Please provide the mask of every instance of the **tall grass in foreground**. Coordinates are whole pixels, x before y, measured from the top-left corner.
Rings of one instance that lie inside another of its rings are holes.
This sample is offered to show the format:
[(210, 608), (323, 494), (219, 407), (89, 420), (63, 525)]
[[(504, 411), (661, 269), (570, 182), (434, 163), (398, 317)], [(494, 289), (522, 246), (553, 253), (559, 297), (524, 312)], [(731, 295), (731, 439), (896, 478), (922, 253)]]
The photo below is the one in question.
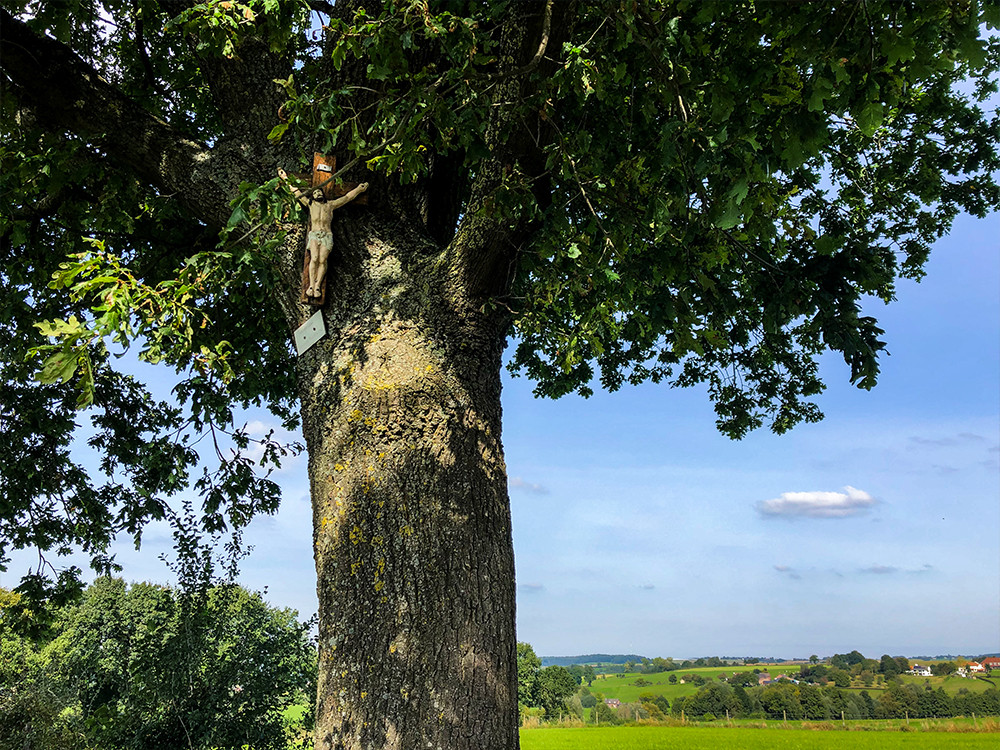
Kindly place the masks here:
[[(723, 747), (729, 750), (866, 750), (929, 749), (994, 750), (998, 745), (997, 735), (984, 730), (981, 721), (979, 731), (957, 725), (951, 731), (943, 721), (941, 728), (923, 731), (914, 721), (907, 731), (816, 731), (827, 727), (803, 725), (785, 728), (765, 728), (702, 726), (670, 727), (654, 726), (545, 728), (521, 730), (521, 750), (716, 750)], [(1000, 724), (993, 720), (993, 732), (1000, 731)]]

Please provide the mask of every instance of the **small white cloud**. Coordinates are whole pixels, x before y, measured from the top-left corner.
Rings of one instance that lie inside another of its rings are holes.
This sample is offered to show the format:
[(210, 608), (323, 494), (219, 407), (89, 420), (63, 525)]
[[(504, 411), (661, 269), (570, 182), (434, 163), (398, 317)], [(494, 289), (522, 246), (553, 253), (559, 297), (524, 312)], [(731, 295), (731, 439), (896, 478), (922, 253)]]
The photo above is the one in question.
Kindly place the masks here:
[(987, 439), (977, 434), (964, 432), (953, 436), (947, 436), (935, 438), (928, 438), (920, 436), (911, 436), (910, 441), (915, 444), (924, 446), (939, 447), (951, 447), (971, 442), (974, 443), (983, 442)]
[(523, 591), (527, 593), (536, 593), (544, 591), (545, 589), (544, 585), (540, 583), (522, 583), (518, 584), (518, 588)]
[(960, 470), (954, 466), (937, 464), (934, 464), (930, 467), (938, 473), (944, 475), (954, 474), (959, 472)]
[(895, 573), (899, 570), (897, 567), (876, 564), (860, 570), (863, 573), (873, 574), (878, 575), (886, 575)]
[(806, 518), (845, 518), (863, 514), (876, 504), (876, 500), (866, 492), (847, 485), (844, 492), (786, 492), (777, 498), (756, 503), (756, 510), (765, 517)]
[(273, 429), (273, 426), (267, 424), (260, 420), (253, 420), (248, 422), (244, 425), (243, 430), (249, 435), (255, 437), (263, 436), (271, 430)]
[(648, 584), (643, 584), (638, 587), (642, 590), (653, 590), (655, 589), (655, 585), (647, 583)]
[(789, 566), (785, 565), (774, 565), (773, 567), (775, 571), (788, 575), (788, 577), (794, 580), (801, 580), (801, 575), (793, 568)]
[(549, 493), (549, 490), (541, 484), (534, 483), (530, 483), (519, 477), (513, 477), (508, 480), (509, 489), (519, 489), (534, 494), (544, 495)]

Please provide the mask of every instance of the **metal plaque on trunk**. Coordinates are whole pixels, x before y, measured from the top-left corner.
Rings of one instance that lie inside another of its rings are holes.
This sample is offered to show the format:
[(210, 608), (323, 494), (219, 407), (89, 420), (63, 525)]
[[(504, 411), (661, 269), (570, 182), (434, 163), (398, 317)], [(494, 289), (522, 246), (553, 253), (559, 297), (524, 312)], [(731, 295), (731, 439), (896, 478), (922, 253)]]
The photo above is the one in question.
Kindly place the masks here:
[(298, 354), (301, 355), (307, 351), (326, 334), (324, 319), (321, 311), (317, 311), (303, 324), (295, 330), (294, 337)]

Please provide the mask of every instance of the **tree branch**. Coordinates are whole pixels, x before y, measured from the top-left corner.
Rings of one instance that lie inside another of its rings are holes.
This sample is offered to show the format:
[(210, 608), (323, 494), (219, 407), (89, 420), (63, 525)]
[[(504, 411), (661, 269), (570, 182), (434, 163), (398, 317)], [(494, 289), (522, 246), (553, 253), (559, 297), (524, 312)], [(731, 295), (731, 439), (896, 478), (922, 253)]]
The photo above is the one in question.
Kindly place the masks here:
[(251, 177), (251, 167), (232, 155), (225, 159), (203, 144), (186, 138), (166, 123), (149, 113), (102, 78), (97, 71), (61, 42), (36, 33), (6, 10), (0, 8), (0, 70), (10, 81), (12, 91), (20, 102), (32, 110), (40, 126), (55, 133), (72, 133), (100, 151), (105, 158), (163, 192), (171, 193), (197, 217), (211, 226), (223, 226), (231, 213), (229, 202), (231, 192), (240, 180)]
[(549, 132), (535, 112), (525, 113), (519, 105), (537, 91), (529, 74), (539, 68), (543, 78), (551, 62), (541, 65), (550, 44), (560, 45), (571, 34), (576, 0), (548, 0), (543, 7), (525, 3), (532, 15), (523, 22), (508, 25), (509, 37), (503, 40), (504, 56), (516, 62), (531, 53), (530, 61), (497, 74), (493, 82), (494, 112), (484, 137), (490, 149), (490, 157), (477, 167), (467, 210), (453, 240), (453, 265), (467, 294), (479, 298), (506, 294), (513, 277), (518, 255), (531, 230), (530, 222), (525, 218), (513, 221), (511, 216), (499, 216), (494, 212), (481, 212), (478, 208), (488, 205), (506, 180), (516, 173), (527, 179), (538, 206), (545, 207), (550, 201), (541, 140), (543, 131)]

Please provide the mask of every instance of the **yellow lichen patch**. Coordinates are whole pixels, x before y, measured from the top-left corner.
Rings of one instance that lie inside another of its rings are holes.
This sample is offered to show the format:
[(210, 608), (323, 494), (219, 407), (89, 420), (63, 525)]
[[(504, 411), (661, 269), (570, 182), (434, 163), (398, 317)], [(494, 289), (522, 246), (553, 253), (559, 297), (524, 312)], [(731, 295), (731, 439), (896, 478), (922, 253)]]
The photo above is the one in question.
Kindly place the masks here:
[(414, 532), (413, 527), (407, 525), (400, 528), (400, 534), (404, 536), (411, 536)]
[(398, 387), (398, 383), (388, 378), (376, 376), (373, 375), (362, 383), (362, 388), (369, 391), (378, 392), (383, 392), (392, 390)]
[(361, 559), (352, 563), (351, 568), (351, 575), (353, 576), (357, 575), (358, 570), (362, 567), (364, 563)]
[(350, 532), (350, 539), (353, 544), (363, 543), (365, 540), (363, 532), (359, 526), (355, 525)]

